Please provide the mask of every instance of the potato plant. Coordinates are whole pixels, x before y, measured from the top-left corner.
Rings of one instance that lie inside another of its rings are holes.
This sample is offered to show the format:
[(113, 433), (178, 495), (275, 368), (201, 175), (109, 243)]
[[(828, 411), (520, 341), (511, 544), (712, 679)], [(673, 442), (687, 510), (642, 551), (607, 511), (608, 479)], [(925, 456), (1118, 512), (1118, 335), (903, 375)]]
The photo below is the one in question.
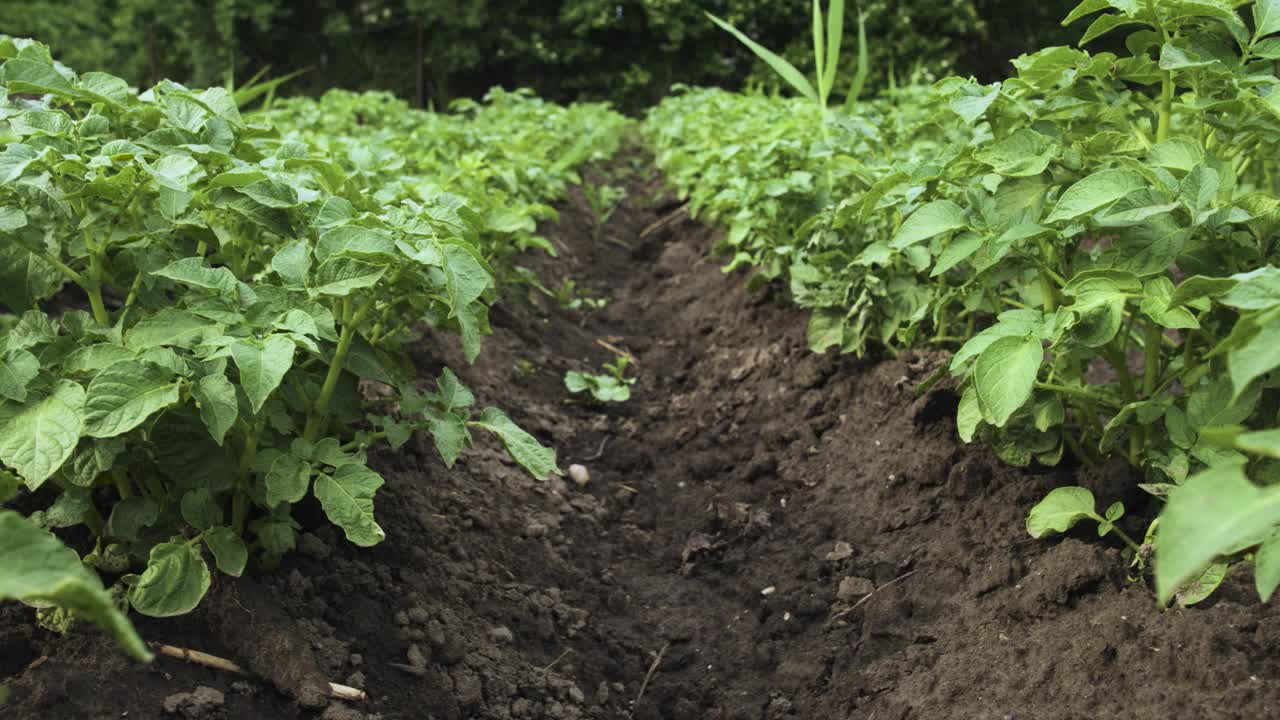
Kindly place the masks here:
[[(555, 455), (496, 408), (476, 409), (473, 396), (447, 368), (429, 391), (415, 386), (406, 348), (422, 320), (455, 333), (470, 359), (476, 357), (498, 289), (494, 272), (514, 253), (501, 245), (532, 231), (541, 206), (577, 179), (573, 165), (592, 156), (587, 150), (542, 167), (551, 148), (571, 147), (584, 136), (583, 121), (596, 133), (619, 132), (623, 121), (601, 109), (563, 111), (522, 96), (500, 99), (496, 113), (482, 142), (501, 144), (499, 125), (513, 123), (512, 149), (488, 154), (445, 136), (416, 161), (423, 176), (396, 176), (395, 149), (369, 138), (333, 136), (324, 144), (283, 115), (245, 116), (221, 87), (196, 91), (168, 81), (141, 93), (103, 72), (78, 75), (52, 59), (45, 45), (3, 37), (0, 47), (0, 268), (0, 364), (0, 501), (26, 491), (27, 516), (0, 510), (0, 597), (65, 607), (110, 629), (136, 657), (147, 654), (112, 597), (143, 615), (162, 617), (191, 612), (211, 586), (211, 568), (236, 577), (252, 565), (269, 568), (294, 547), (298, 527), (290, 508), (311, 496), (351, 543), (367, 547), (385, 539), (373, 509), (383, 478), (366, 463), (366, 450), (376, 442), (400, 448), (415, 431), (427, 432), (450, 467), (480, 429), (495, 434), (517, 462), (538, 479), (558, 472)], [(77, 525), (92, 538), (82, 560), (47, 532)], [(467, 124), (391, 106), (385, 122)], [(463, 175), (473, 162), (486, 165), (484, 181), (450, 180), (444, 167)], [(371, 382), (391, 390), (375, 403), (363, 399)], [(509, 185), (510, 195), (487, 198), (493, 183)], [(541, 115), (556, 115), (559, 126), (538, 126)], [(292, 108), (324, 107), (325, 102), (295, 101)], [(114, 584), (108, 592), (86, 565)], [(497, 207), (516, 195), (526, 202)]]
[[(1126, 32), (1123, 55), (1058, 46), (1015, 59), (1015, 76), (991, 86), (960, 78), (898, 89), (826, 122), (826, 136), (811, 132), (817, 111), (807, 102), (697, 90), (665, 101), (645, 125), (661, 163), (697, 211), (728, 226), (725, 247), (763, 279), (786, 279), (796, 302), (812, 310), (808, 336), (813, 349), (859, 353), (936, 342), (956, 349), (950, 368), (961, 384), (958, 430), (964, 441), (985, 440), (1007, 462), (1057, 464), (1067, 453), (1086, 464), (1119, 454), (1145, 474), (1144, 488), (1167, 501), (1154, 535), (1156, 591), (1162, 604), (1208, 569), (1220, 579), (1214, 563), (1256, 553), (1260, 592), (1268, 597), (1280, 579), (1275, 560), (1280, 515), (1269, 492), (1280, 478), (1280, 351), (1280, 271), (1276, 267), (1280, 198), (1275, 153), (1280, 136), (1280, 2), (1085, 0), (1066, 21), (1089, 20), (1081, 45), (1112, 32)], [(1073, 496), (1056, 493), (1038, 513), (1098, 518), (1109, 532), (1117, 519), (1058, 505)]]

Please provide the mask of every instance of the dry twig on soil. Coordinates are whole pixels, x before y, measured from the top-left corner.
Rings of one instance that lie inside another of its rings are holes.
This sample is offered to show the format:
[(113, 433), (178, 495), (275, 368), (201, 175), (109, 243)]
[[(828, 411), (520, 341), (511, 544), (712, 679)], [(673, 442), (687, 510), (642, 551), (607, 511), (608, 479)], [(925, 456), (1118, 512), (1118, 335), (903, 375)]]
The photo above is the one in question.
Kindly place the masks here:
[(827, 623), (828, 627), (837, 621), (847, 616), (864, 604), (881, 591), (918, 573), (918, 570), (912, 570), (892, 580), (869, 593), (850, 607), (838, 613), (830, 618)]
[(630, 710), (629, 717), (634, 717), (635, 713), (639, 706), (640, 701), (643, 697), (652, 678), (655, 674), (665, 654), (670, 646), (670, 642), (664, 644), (651, 664), (644, 678), (637, 696)]
[[(195, 650), (160, 644), (153, 644), (152, 648), (159, 654), (182, 660), (213, 669), (241, 675), (251, 675), (251, 673), (232, 661)], [(330, 696), (336, 699), (351, 701), (362, 701), (367, 699), (367, 694), (362, 690), (344, 685), (329, 682)]]

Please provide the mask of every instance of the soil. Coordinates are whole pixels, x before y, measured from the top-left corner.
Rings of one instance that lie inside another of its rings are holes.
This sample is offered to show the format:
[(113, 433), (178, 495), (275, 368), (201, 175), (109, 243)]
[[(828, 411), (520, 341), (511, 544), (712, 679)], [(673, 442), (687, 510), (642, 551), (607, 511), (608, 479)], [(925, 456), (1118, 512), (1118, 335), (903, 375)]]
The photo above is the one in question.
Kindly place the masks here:
[[(1025, 512), (1050, 488), (1076, 482), (1131, 508), (1124, 529), (1139, 536), (1153, 513), (1125, 468), (1016, 469), (955, 437), (956, 393), (944, 383), (918, 397), (915, 388), (948, 358), (941, 352), (866, 360), (807, 352), (804, 314), (786, 304), (783, 287), (748, 290), (745, 274), (725, 274), (711, 251), (718, 233), (681, 217), (642, 157), (632, 157), (609, 170), (629, 173), (630, 196), (596, 242), (588, 204), (576, 193), (545, 232), (562, 256), (527, 258), (549, 285), (568, 277), (609, 306), (586, 314), (564, 309), (538, 292), (500, 304), (484, 354), (468, 368), (450, 338), (427, 336), (415, 355), (424, 383), (448, 363), (485, 403), (506, 407), (521, 425), (560, 450), (561, 467), (582, 464), (589, 474), (534, 482), (485, 437), (450, 471), (422, 438), (372, 460), (388, 481), (376, 501), (387, 542), (363, 551), (340, 540), (312, 506), (299, 508), (306, 532), (282, 568), (251, 580), (219, 579), (203, 610), (183, 618), (139, 623), (146, 638), (235, 659), (258, 677), (236, 676), (164, 657), (145, 667), (123, 659), (106, 639), (84, 628), (62, 637), (35, 628), (28, 608), (0, 607), (0, 672), (12, 694), (5, 718), (149, 718), (389, 720), (636, 718), (641, 720), (934, 719), (1048, 720), (1105, 717), (1266, 718), (1280, 711), (1280, 611), (1257, 601), (1246, 572), (1235, 573), (1211, 600), (1193, 609), (1158, 612), (1148, 582), (1132, 582), (1115, 543), (1082, 530), (1054, 541), (1032, 541), (1024, 529)], [(601, 406), (567, 394), (561, 379), (567, 370), (596, 370), (615, 355), (605, 344), (634, 355), (639, 379), (630, 402)], [(366, 689), (366, 702), (341, 703), (317, 697), (318, 677)]]

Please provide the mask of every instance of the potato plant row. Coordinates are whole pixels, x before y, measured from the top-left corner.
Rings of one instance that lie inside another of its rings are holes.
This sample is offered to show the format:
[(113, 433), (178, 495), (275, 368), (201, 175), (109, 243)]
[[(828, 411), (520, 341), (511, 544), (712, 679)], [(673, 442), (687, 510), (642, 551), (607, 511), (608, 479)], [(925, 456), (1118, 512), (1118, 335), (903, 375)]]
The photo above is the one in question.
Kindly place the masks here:
[[(76, 614), (108, 627), (137, 658), (149, 655), (123, 612), (160, 617), (189, 613), (209, 589), (213, 570), (237, 577), (250, 566), (271, 567), (293, 548), (299, 527), (290, 508), (311, 495), (350, 542), (367, 547), (385, 539), (373, 509), (382, 478), (365, 460), (376, 443), (398, 449), (417, 431), (428, 433), (450, 467), (480, 430), (494, 433), (519, 464), (538, 478), (558, 472), (554, 450), (542, 446), (497, 408), (477, 408), (474, 397), (447, 368), (428, 389), (417, 385), (407, 351), (424, 324), (453, 334), (472, 360), (489, 330), (488, 311), (516, 272), (511, 259), (523, 248), (549, 246), (535, 235), (536, 221), (554, 214), (548, 205), (578, 181), (576, 167), (616, 151), (627, 122), (600, 104), (561, 108), (522, 94), (494, 93), (486, 104), (464, 104), (448, 115), (414, 111), (384, 95), (334, 92), (319, 100), (288, 100), (267, 111), (242, 113), (235, 94), (223, 88), (195, 90), (167, 81), (141, 93), (107, 73), (77, 74), (52, 59), (45, 45), (0, 37), (0, 499), (24, 511), (0, 509), (0, 595), (40, 607), (44, 623), (57, 626)], [(88, 541), (71, 550), (48, 531), (70, 529)]]
[(759, 282), (783, 281), (797, 304), (811, 311), (808, 338), (813, 350), (861, 354), (937, 344), (955, 350), (949, 369), (961, 385), (957, 428), (964, 441), (984, 440), (1008, 463), (1056, 465), (1067, 456), (1085, 465), (1122, 455), (1140, 472), (1143, 488), (1166, 504), (1145, 538), (1132, 539), (1116, 526), (1125, 509), (1115, 502), (1102, 512), (1082, 487), (1057, 490), (1031, 512), (1027, 528), (1036, 538), (1088, 520), (1124, 541), (1136, 568), (1145, 569), (1153, 551), (1157, 599), (1191, 604), (1208, 595), (1233, 561), (1253, 560), (1260, 596), (1267, 599), (1280, 583), (1280, 273), (1280, 168), (1276, 153), (1280, 138), (1280, 2), (1085, 0), (1065, 21), (1089, 21), (1080, 46), (1109, 33), (1124, 33), (1121, 54), (1055, 46), (1013, 60), (1014, 76), (990, 86), (954, 76), (931, 85), (909, 84), (834, 112), (822, 102), (693, 90), (669, 98), (651, 113), (644, 128), (660, 164), (697, 214), (722, 224), (732, 267), (750, 266)]

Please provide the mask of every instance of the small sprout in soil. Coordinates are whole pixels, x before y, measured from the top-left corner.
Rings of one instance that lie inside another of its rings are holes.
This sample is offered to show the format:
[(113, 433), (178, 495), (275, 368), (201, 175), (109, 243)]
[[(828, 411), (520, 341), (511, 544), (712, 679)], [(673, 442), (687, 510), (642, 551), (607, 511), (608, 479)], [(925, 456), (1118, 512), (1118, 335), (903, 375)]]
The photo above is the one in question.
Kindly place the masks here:
[(624, 375), (631, 361), (626, 356), (620, 356), (612, 363), (607, 363), (602, 367), (608, 374), (592, 374), (575, 371), (567, 372), (564, 380), (566, 388), (575, 395), (588, 390), (593, 398), (600, 402), (624, 402), (631, 398), (630, 386), (635, 385), (636, 377), (628, 378)]
[(1038, 539), (1052, 533), (1065, 533), (1081, 520), (1090, 519), (1098, 523), (1098, 534), (1101, 538), (1113, 532), (1124, 541), (1136, 559), (1142, 557), (1141, 547), (1116, 525), (1125, 512), (1123, 504), (1118, 501), (1109, 506), (1104, 517), (1096, 513), (1094, 496), (1088, 489), (1081, 487), (1064, 487), (1053, 490), (1030, 512), (1026, 525), (1029, 535)]

